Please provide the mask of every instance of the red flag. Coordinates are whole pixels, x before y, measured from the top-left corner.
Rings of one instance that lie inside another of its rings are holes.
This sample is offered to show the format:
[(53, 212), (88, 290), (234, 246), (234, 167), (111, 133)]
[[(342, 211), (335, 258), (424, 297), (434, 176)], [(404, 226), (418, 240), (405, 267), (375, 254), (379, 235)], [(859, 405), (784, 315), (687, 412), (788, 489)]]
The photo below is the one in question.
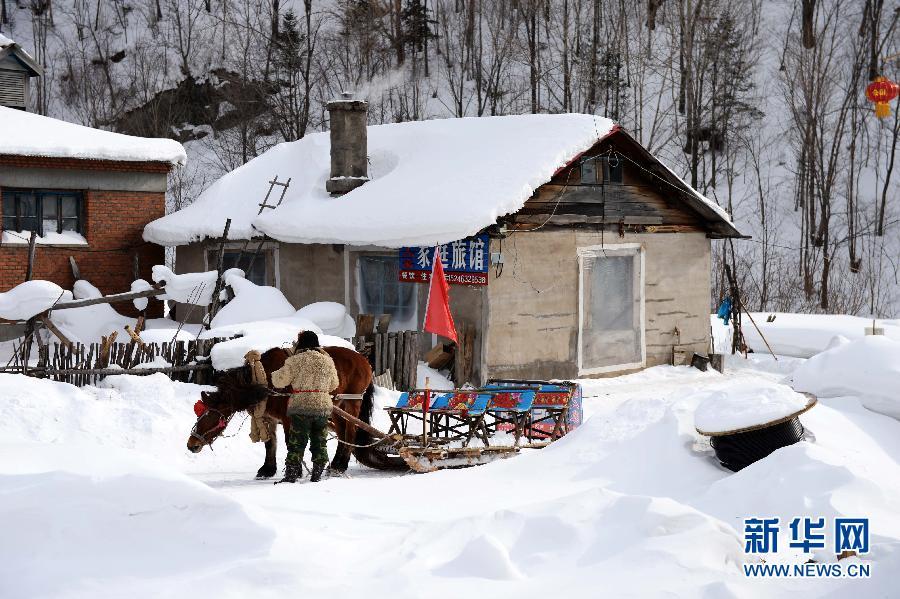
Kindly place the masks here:
[(449, 285), (445, 278), (439, 251), (436, 247), (434, 254), (425, 319), (423, 327), (425, 331), (437, 334), (450, 339), (458, 343), (458, 339), (449, 305)]

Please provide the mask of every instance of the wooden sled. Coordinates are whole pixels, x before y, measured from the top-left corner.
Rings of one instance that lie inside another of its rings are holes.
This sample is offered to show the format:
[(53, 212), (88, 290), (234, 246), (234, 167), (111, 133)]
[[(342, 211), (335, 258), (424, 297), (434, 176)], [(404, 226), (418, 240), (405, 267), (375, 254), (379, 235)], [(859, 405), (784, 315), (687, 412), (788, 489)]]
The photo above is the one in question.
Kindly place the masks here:
[(399, 454), (413, 471), (421, 473), (431, 472), (442, 469), (453, 469), (481, 465), (516, 455), (520, 448), (513, 446), (500, 446), (479, 448), (465, 447), (456, 448), (440, 447), (429, 447), (425, 448), (405, 446), (399, 449)]

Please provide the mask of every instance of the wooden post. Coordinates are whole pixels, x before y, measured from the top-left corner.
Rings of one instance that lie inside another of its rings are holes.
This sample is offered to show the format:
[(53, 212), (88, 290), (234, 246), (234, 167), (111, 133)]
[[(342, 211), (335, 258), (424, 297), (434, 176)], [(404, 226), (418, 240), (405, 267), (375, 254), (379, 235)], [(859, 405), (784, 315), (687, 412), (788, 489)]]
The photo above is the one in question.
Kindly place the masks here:
[(109, 304), (132, 300), (137, 298), (158, 296), (165, 293), (164, 282), (154, 284), (152, 289), (92, 298), (89, 298), (57, 303), (53, 306), (53, 310), (70, 309), (99, 304)]
[(47, 329), (57, 337), (62, 343), (62, 344), (68, 348), (72, 348), (72, 342), (55, 326), (47, 312), (46, 312), (38, 316), (38, 317)]
[(224, 262), (225, 247), (227, 242), (227, 238), (231, 224), (231, 220), (229, 217), (226, 221), (222, 237), (219, 248), (217, 259), (217, 277), (214, 288), (211, 303), (208, 312), (208, 317), (203, 325), (208, 331), (211, 327), (211, 322), (218, 310), (219, 306), (219, 297), (223, 282), (222, 277)]
[(34, 265), (36, 249), (36, 231), (32, 230), (30, 235), (28, 249), (28, 258), (26, 274), (26, 281), (32, 280), (34, 272)]
[(75, 260), (74, 256), (69, 256), (69, 261), (73, 276), (74, 280), (80, 280), (81, 278), (80, 274), (80, 270)]
[(427, 447), (428, 443), (427, 423), (428, 419), (428, 410), (430, 402), (430, 378), (426, 376), (425, 383), (425, 397), (423, 403), (423, 442), (422, 444), (423, 448)]

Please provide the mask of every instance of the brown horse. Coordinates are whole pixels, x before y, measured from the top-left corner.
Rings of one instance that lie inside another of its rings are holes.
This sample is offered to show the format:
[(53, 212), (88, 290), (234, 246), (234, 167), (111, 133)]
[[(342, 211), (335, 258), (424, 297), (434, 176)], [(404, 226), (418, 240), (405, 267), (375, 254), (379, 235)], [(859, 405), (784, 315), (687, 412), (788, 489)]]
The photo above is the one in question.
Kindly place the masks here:
[[(233, 415), (241, 411), (251, 411), (261, 400), (268, 398), (265, 413), (282, 424), (286, 439), (292, 424), (287, 409), (289, 388), (277, 389), (272, 388), (271, 374), (281, 368), (289, 355), (283, 348), (273, 348), (262, 354), (261, 362), (266, 373), (268, 388), (253, 383), (249, 366), (226, 371), (217, 379), (217, 392), (202, 392), (198, 419), (187, 442), (188, 449), (195, 453), (213, 442), (224, 430)], [(335, 399), (336, 406), (367, 423), (371, 420), (374, 390), (372, 371), (367, 359), (356, 351), (341, 347), (327, 347), (323, 349), (332, 357), (339, 377), (339, 386), (334, 395), (362, 395), (362, 399)], [(351, 447), (370, 445), (374, 440), (369, 433), (338, 417), (332, 416), (330, 423), (340, 441), (329, 470), (343, 472), (348, 468), (351, 449), (359, 462), (371, 468), (386, 470), (407, 469), (406, 465), (400, 457), (389, 456), (375, 447)], [(256, 478), (270, 478), (277, 472), (277, 440), (274, 435), (266, 444), (266, 459)]]

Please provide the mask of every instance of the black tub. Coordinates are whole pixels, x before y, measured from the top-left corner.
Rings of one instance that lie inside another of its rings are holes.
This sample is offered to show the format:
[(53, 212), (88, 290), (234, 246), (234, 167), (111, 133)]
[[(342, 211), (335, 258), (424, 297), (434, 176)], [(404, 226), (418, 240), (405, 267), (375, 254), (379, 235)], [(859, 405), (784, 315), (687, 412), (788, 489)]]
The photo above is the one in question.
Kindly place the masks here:
[(748, 431), (711, 436), (710, 443), (715, 452), (716, 456), (724, 467), (736, 472), (757, 461), (766, 457), (777, 449), (799, 442), (804, 439), (805, 429), (796, 416), (782, 422)]

